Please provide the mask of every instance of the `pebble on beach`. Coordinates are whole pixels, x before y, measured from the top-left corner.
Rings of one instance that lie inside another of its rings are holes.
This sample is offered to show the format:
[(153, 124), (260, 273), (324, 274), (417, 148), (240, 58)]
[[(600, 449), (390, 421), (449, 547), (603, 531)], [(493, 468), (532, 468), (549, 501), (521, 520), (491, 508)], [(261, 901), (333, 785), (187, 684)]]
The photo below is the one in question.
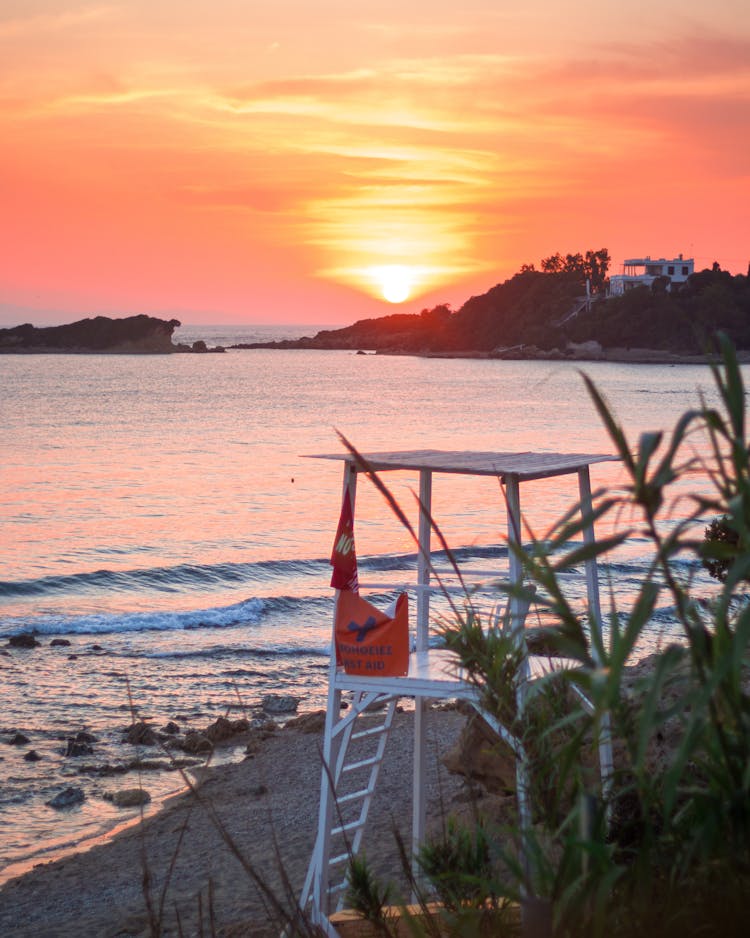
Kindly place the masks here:
[(111, 802), (117, 807), (135, 807), (144, 805), (150, 802), (151, 798), (150, 794), (145, 790), (140, 788), (131, 788), (103, 794), (104, 799)]
[(326, 710), (317, 710), (304, 713), (290, 720), (286, 723), (284, 728), (287, 730), (293, 729), (303, 733), (322, 733), (325, 725)]

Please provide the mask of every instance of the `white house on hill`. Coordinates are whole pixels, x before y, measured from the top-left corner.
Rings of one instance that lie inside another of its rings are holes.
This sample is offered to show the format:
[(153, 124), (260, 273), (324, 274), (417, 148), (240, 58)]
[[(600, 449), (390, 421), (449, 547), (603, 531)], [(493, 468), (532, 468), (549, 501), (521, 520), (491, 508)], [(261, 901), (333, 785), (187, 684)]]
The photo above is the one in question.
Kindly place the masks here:
[(651, 257), (626, 259), (623, 263), (623, 274), (611, 276), (609, 289), (610, 295), (621, 295), (628, 290), (641, 286), (650, 286), (658, 277), (668, 277), (667, 289), (671, 288), (672, 284), (683, 284), (694, 271), (694, 259), (685, 259), (681, 253), (677, 258), (671, 260), (663, 259), (651, 259)]

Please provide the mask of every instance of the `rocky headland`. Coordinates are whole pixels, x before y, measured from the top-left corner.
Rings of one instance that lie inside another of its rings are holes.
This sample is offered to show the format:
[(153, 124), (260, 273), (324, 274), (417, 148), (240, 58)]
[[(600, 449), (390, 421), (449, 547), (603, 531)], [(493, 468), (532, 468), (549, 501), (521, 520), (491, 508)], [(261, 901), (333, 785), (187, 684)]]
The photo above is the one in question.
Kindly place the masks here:
[(745, 361), (750, 351), (750, 276), (728, 274), (717, 266), (692, 274), (685, 284), (669, 286), (661, 282), (631, 290), (621, 296), (608, 296), (604, 280), (594, 289), (584, 270), (539, 271), (528, 267), (483, 294), (469, 298), (457, 311), (444, 304), (413, 314), (398, 314), (361, 320), (343, 328), (321, 331), (312, 336), (278, 342), (239, 345), (235, 348), (336, 349), (385, 354), (509, 359), (584, 360), (647, 363), (704, 363), (716, 346), (716, 333), (727, 334)]
[(155, 354), (223, 352), (223, 347), (208, 348), (204, 342), (198, 341), (190, 345), (173, 343), (172, 337), (175, 329), (182, 325), (177, 319), (165, 320), (143, 314), (118, 319), (102, 316), (80, 320), (70, 324), (46, 327), (36, 327), (31, 324), (25, 324), (10, 328), (0, 329), (0, 353), (30, 354), (69, 353)]

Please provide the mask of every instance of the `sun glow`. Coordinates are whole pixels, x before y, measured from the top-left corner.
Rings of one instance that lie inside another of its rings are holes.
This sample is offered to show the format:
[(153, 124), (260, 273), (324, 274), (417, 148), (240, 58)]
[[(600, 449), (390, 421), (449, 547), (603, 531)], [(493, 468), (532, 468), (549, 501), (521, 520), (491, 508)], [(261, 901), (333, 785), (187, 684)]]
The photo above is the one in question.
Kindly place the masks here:
[[(468, 265), (456, 264), (452, 255), (443, 262), (440, 247), (427, 243), (417, 245), (405, 244), (400, 254), (407, 262), (402, 264), (386, 263), (355, 263), (367, 253), (372, 260), (380, 254), (385, 259), (400, 256), (391, 243), (384, 249), (374, 241), (352, 252), (351, 258), (354, 263), (344, 266), (323, 268), (318, 271), (318, 275), (336, 282), (348, 285), (373, 297), (395, 305), (414, 300), (421, 295), (447, 284), (452, 284), (476, 272), (486, 265)], [(414, 257), (415, 263), (409, 262)]]
[(380, 288), (383, 298), (390, 303), (395, 304), (402, 303), (410, 297), (416, 280), (416, 275), (414, 269), (401, 265), (388, 265), (371, 269), (373, 278)]

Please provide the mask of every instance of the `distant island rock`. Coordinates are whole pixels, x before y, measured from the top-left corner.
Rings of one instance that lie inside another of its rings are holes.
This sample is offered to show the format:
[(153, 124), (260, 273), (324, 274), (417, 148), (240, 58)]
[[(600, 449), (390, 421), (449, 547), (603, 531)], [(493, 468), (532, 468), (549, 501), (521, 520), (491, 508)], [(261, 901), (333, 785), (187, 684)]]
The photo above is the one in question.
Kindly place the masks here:
[(190, 345), (172, 343), (173, 331), (182, 324), (176, 318), (168, 321), (142, 314), (118, 319), (102, 316), (80, 320), (71, 324), (47, 327), (36, 327), (28, 323), (10, 328), (0, 329), (0, 353), (32, 354), (37, 353), (80, 353), (153, 354), (223, 352), (223, 347), (208, 348), (201, 339)]

